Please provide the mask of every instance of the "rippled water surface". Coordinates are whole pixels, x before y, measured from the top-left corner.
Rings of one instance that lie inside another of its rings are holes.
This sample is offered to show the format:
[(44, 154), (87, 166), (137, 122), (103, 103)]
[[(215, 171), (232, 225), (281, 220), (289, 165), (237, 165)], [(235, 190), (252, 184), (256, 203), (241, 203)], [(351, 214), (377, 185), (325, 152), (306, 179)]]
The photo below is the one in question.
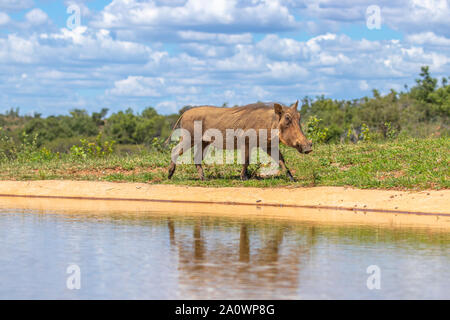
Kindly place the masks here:
[[(322, 225), (270, 219), (239, 219), (202, 216), (185, 216), (153, 213), (96, 215), (88, 214), (39, 213), (9, 210), (0, 212), (0, 298), (67, 299), (119, 299), (193, 299), (197, 298), (246, 299), (285, 299), (334, 298), (340, 299), (431, 298), (450, 298), (450, 232), (422, 229), (392, 229), (383, 227)], [(369, 290), (367, 286), (367, 268), (375, 264), (380, 270), (380, 289)], [(73, 275), (66, 270), (73, 264), (79, 266), (81, 289), (67, 289), (67, 279)]]

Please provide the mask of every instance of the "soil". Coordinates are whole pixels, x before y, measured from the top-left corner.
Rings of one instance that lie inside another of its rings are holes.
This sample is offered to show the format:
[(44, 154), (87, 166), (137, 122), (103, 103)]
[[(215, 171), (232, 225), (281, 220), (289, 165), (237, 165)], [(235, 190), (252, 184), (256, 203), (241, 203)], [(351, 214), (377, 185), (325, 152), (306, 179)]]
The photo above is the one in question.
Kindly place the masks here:
[(393, 190), (364, 190), (345, 187), (277, 188), (215, 188), (137, 183), (124, 183), (87, 181), (45, 180), (43, 181), (0, 181), (0, 208), (12, 208), (46, 210), (64, 210), (98, 212), (141, 212), (156, 211), (174, 214), (190, 214), (229, 215), (243, 217), (285, 218), (320, 222), (371, 223), (394, 225), (429, 226), (450, 228), (450, 190), (401, 191)]

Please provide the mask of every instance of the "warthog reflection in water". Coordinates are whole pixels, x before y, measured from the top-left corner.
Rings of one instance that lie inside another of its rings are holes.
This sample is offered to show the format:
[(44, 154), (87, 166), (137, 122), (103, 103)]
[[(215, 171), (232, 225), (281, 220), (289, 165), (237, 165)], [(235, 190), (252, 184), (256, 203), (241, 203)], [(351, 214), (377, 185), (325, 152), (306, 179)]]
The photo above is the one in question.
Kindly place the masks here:
[[(176, 221), (169, 219), (168, 226), (171, 247), (177, 251), (180, 288), (182, 295), (194, 298), (202, 297), (206, 294), (212, 298), (222, 297), (224, 293), (236, 290), (236, 299), (257, 297), (262, 298), (270, 298), (274, 296), (285, 298), (291, 298), (296, 296), (300, 273), (300, 268), (309, 260), (311, 246), (314, 242), (315, 232), (313, 226), (308, 228), (302, 237), (293, 237), (293, 231), (286, 225), (273, 226), (269, 224), (263, 225), (245, 222), (235, 225), (223, 226), (207, 218), (193, 222), (190, 233), (186, 233), (187, 225), (183, 223), (178, 230)], [(226, 240), (222, 237), (224, 230), (228, 235)], [(206, 288), (211, 288), (211, 293), (205, 293)]]

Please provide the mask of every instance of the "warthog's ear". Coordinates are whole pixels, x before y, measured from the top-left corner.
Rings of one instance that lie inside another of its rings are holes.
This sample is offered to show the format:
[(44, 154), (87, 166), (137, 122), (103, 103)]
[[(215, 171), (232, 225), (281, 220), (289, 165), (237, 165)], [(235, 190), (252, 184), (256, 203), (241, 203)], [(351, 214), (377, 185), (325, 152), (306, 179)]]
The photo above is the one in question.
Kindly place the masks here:
[(274, 103), (274, 109), (275, 113), (281, 117), (281, 116), (283, 112), (283, 108), (280, 104), (276, 103)]
[(298, 104), (298, 99), (296, 102), (292, 107), (292, 109), (297, 110)]

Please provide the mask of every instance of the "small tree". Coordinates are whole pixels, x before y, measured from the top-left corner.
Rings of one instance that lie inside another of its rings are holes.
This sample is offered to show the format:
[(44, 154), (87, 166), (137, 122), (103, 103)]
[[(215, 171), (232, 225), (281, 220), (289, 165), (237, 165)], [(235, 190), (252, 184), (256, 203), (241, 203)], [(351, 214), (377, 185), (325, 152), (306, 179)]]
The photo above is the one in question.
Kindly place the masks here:
[(432, 78), (429, 72), (429, 67), (424, 65), (421, 69), (420, 78), (415, 80), (417, 84), (416, 86), (412, 88), (411, 93), (413, 97), (424, 102), (431, 103), (430, 94), (434, 92), (436, 88), (438, 80), (436, 78)]
[(328, 141), (329, 135), (328, 133), (330, 129), (321, 127), (321, 125), (322, 119), (317, 118), (316, 116), (311, 116), (313, 117), (310, 117), (306, 125), (308, 138), (309, 137), (314, 143), (323, 143)]

